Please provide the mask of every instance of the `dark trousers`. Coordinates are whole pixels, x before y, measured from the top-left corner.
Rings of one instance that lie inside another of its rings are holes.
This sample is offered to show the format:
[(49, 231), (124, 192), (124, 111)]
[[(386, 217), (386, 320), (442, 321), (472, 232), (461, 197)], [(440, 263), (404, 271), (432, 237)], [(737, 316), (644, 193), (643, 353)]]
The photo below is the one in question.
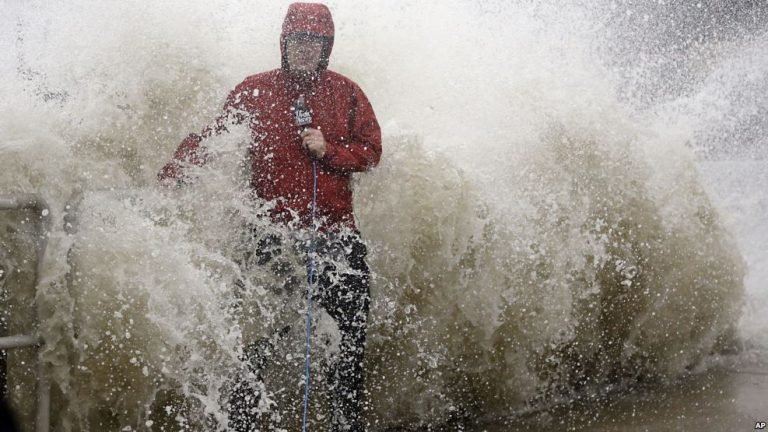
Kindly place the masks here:
[[(362, 402), (364, 394), (364, 373), (363, 366), (370, 299), (370, 272), (365, 260), (367, 250), (357, 232), (335, 236), (319, 234), (315, 243), (317, 277), (313, 299), (337, 323), (341, 337), (339, 355), (332, 363), (328, 373), (329, 388), (332, 405), (332, 431), (365, 432), (365, 426), (362, 411)], [(246, 261), (262, 266), (269, 266), (272, 272), (284, 278), (287, 286), (295, 283), (298, 272), (286, 260), (280, 260), (286, 246), (280, 236), (270, 235), (258, 240), (251, 256), (246, 257)], [(230, 426), (235, 430), (241, 432), (257, 430), (252, 415), (258, 403), (258, 389), (244, 382), (240, 382), (235, 385), (230, 406)], [(253, 342), (245, 348), (245, 355), (252, 373), (259, 376), (273, 348), (267, 339)]]

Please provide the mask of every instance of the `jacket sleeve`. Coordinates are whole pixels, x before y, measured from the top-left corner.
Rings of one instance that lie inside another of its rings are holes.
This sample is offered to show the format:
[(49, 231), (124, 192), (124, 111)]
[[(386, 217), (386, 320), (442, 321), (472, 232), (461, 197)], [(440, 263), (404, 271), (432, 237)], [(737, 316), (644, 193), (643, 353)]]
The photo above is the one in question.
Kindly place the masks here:
[(226, 132), (229, 125), (242, 123), (247, 118), (241, 107), (241, 98), (245, 90), (245, 84), (241, 82), (229, 95), (221, 113), (216, 118), (213, 123), (205, 127), (200, 134), (191, 134), (185, 138), (177, 148), (171, 161), (162, 167), (157, 176), (162, 185), (177, 185), (187, 180), (184, 171), (185, 167), (191, 165), (203, 166), (207, 160), (207, 151), (201, 143), (203, 139)]
[(320, 160), (326, 166), (336, 171), (343, 172), (360, 172), (368, 170), (378, 164), (382, 153), (381, 133), (380, 128), (371, 104), (361, 89), (355, 86), (352, 95), (352, 101), (349, 119), (351, 132), (349, 139), (341, 142), (329, 142), (324, 157)]

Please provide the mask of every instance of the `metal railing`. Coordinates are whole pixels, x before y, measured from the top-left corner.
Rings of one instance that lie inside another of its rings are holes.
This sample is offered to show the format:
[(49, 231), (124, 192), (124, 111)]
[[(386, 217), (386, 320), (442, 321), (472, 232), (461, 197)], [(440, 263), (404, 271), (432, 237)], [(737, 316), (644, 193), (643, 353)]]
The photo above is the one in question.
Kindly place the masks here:
[[(37, 258), (37, 264), (34, 282), (35, 291), (37, 290), (43, 267), (43, 260), (47, 244), (48, 233), (50, 232), (51, 220), (50, 210), (46, 202), (40, 196), (29, 194), (8, 196), (0, 196), (0, 211), (27, 210), (36, 215), (36, 220), (39, 221), (40, 233), (35, 238)], [(50, 384), (48, 380), (45, 364), (42, 358), (38, 358), (37, 395), (37, 403), (35, 427), (36, 432), (48, 432), (50, 425)], [(39, 347), (43, 342), (39, 335), (13, 335), (5, 337), (0, 337), (0, 350), (30, 347)]]

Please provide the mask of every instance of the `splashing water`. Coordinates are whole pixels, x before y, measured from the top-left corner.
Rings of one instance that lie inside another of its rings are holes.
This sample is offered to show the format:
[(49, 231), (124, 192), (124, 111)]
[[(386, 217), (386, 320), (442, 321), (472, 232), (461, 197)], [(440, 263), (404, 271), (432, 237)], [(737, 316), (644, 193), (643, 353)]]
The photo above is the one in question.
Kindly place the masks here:
[[(374, 274), (367, 359), (368, 419), (374, 427), (428, 425), (463, 417), (498, 417), (578, 395), (680, 376), (735, 342), (743, 298), (745, 269), (738, 249), (701, 185), (692, 149), (731, 126), (710, 121), (735, 106), (713, 106), (715, 82), (737, 82), (724, 72), (733, 59), (708, 45), (708, 61), (686, 67), (710, 78), (649, 93), (644, 87), (662, 79), (622, 57), (631, 39), (619, 33), (607, 42), (594, 41), (611, 30), (611, 7), (567, 7), (554, 3), (449, 2), (396, 1), (386, 8), (329, 1), (339, 30), (330, 67), (356, 79), (371, 98), (385, 132), (382, 166), (355, 179), (356, 213)], [(265, 382), (261, 417), (294, 431), (301, 407), (301, 288), (289, 296), (274, 293), (275, 275), (261, 268), (244, 275), (239, 262), (241, 228), (247, 223), (266, 231), (281, 229), (262, 222), (259, 205), (247, 199), (242, 161), (248, 134), (242, 128), (205, 142), (214, 155), (193, 186), (177, 191), (159, 190), (153, 178), (183, 136), (202, 127), (216, 114), (227, 91), (247, 74), (278, 66), (278, 30), (287, 2), (168, 2), (149, 6), (133, 0), (100, 5), (75, 0), (66, 4), (3, 3), (0, 98), (8, 103), (0, 108), (0, 187), (3, 193), (39, 193), (51, 203), (55, 223), (38, 292), (29, 289), (35, 265), (26, 253), (30, 215), (4, 214), (0, 220), (0, 270), (16, 275), (0, 285), (11, 297), (3, 321), (9, 329), (30, 326), (36, 305), (54, 389), (54, 430), (225, 430), (232, 377), (243, 372), (242, 347), (272, 327), (294, 323)], [(9, 389), (21, 413), (31, 413), (31, 352), (9, 355)], [(321, 312), (315, 336), (314, 389), (326, 387), (323, 374), (338, 343), (333, 321)], [(313, 392), (312, 421), (321, 430), (329, 416), (323, 390)], [(728, 50), (739, 51), (740, 33), (728, 41)]]

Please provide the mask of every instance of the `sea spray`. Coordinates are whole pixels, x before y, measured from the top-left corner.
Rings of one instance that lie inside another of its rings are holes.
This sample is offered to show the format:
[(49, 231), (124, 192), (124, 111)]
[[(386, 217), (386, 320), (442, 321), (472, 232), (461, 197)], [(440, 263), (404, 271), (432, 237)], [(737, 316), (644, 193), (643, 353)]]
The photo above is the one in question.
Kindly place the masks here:
[[(556, 5), (508, 5), (454, 1), (444, 5), (402, 2), (382, 15), (341, 2), (331, 5), (340, 24), (338, 46), (330, 65), (358, 80), (371, 97), (385, 131), (383, 165), (358, 178), (355, 191), (358, 224), (371, 250), (373, 300), (367, 359), (369, 419), (375, 424), (436, 424), (454, 417), (504, 416), (535, 403), (675, 376), (689, 369), (731, 335), (741, 301), (743, 271), (740, 255), (700, 187), (689, 147), (693, 127), (670, 132), (621, 104), (610, 75), (592, 53), (589, 14)], [(274, 230), (258, 215), (270, 204), (252, 200), (244, 186), (242, 157), (249, 142), (244, 129), (205, 142), (214, 155), (210, 165), (195, 172), (196, 181), (178, 190), (157, 188), (154, 175), (186, 133), (199, 131), (216, 113), (230, 88), (247, 74), (278, 65), (277, 33), (285, 5), (233, 3), (141, 5), (128, 1), (115, 11), (74, 4), (15, 6), (3, 31), (8, 81), (0, 84), (4, 100), (14, 101), (0, 116), (0, 128), (13, 144), (4, 147), (0, 177), (3, 193), (40, 193), (50, 201), (55, 222), (37, 299), (46, 360), (54, 383), (54, 428), (62, 430), (180, 429), (219, 430), (226, 428), (228, 393), (233, 377), (245, 372), (241, 350), (276, 316), (272, 274), (262, 268), (244, 275), (236, 253), (245, 225)], [(266, 423), (296, 424), (301, 369), (296, 354), (281, 367), (272, 367), (260, 407)], [(315, 367), (321, 371), (333, 351), (334, 323), (320, 316)], [(327, 420), (323, 376), (319, 372), (312, 413), (318, 425)], [(6, 229), (0, 233), (4, 250), (18, 262), (22, 247)], [(25, 414), (33, 412), (30, 392), (10, 392)], [(244, 284), (250, 305), (238, 305), (237, 282)], [(18, 226), (18, 215), (3, 215), (3, 225)], [(31, 386), (29, 368), (9, 371), (27, 377), (23, 389)], [(278, 355), (293, 354), (289, 340)], [(28, 322), (21, 311), (11, 319)]]

